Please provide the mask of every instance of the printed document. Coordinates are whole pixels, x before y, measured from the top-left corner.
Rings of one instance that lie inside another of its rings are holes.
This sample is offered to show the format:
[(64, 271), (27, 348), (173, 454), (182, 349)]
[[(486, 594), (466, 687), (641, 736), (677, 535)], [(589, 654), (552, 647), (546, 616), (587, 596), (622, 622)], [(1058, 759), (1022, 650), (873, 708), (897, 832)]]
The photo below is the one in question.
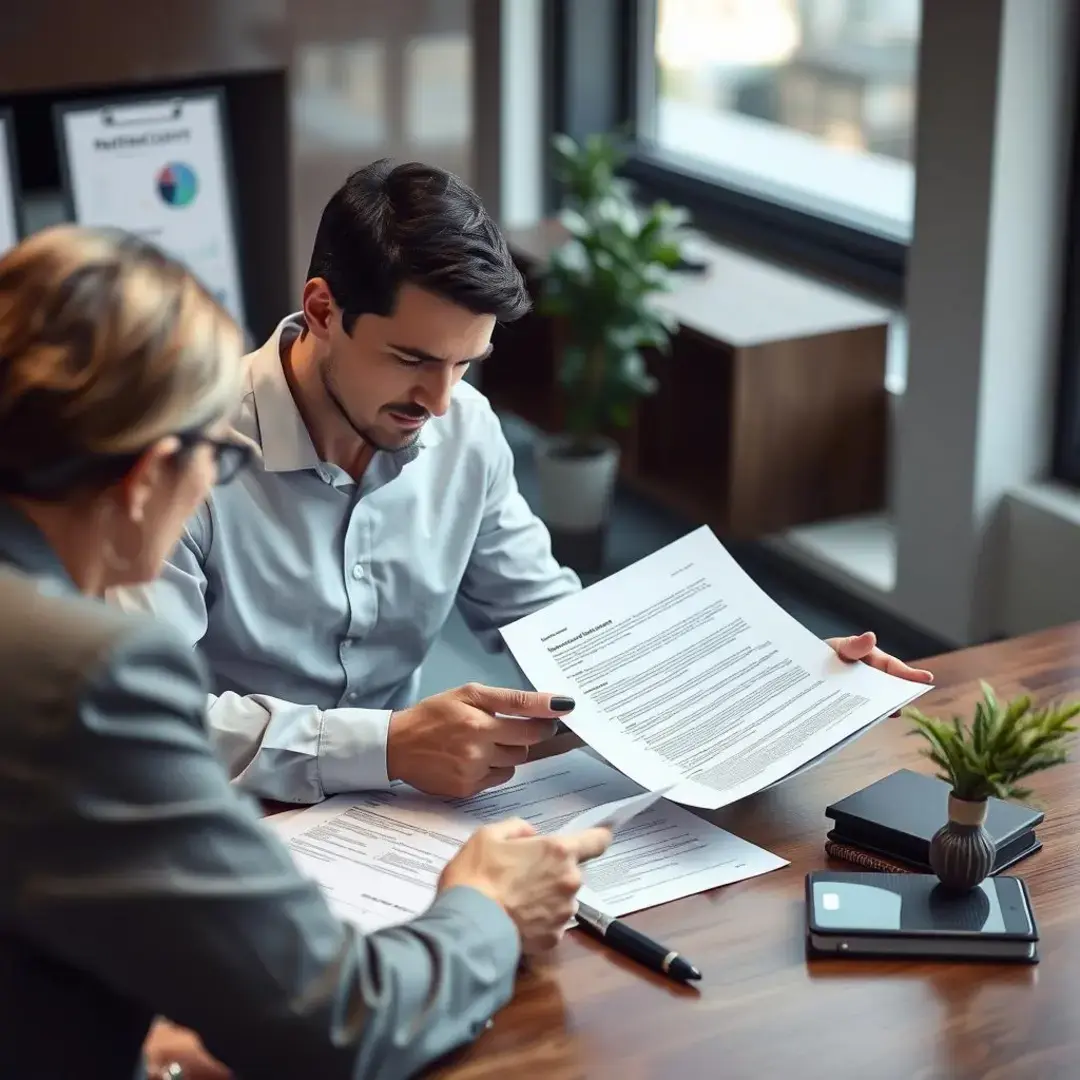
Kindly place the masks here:
[(655, 791), (646, 791), (594, 807), (578, 815), (565, 824), (558, 830), (560, 834), (569, 834), (599, 827), (607, 827), (614, 832), (659, 800), (670, 789), (660, 789)]
[[(786, 865), (785, 861), (650, 793), (644, 799), (640, 786), (581, 749), (521, 766), (510, 782), (469, 799), (444, 799), (424, 795), (401, 783), (386, 791), (337, 796), (317, 806), (267, 819), (287, 843), (301, 868), (320, 883), (337, 913), (368, 932), (409, 919), (425, 910), (433, 899), (439, 874), (461, 845), (480, 826), (512, 817), (523, 818), (544, 834), (564, 830), (589, 810), (604, 806), (601, 816), (622, 823), (608, 852), (585, 866), (582, 899), (608, 914), (621, 915), (768, 872)], [(609, 807), (634, 797), (639, 813), (625, 821), (626, 806)]]
[(540, 690), (574, 695), (578, 705), (563, 721), (614, 766), (648, 790), (674, 785), (666, 797), (688, 805), (716, 809), (767, 787), (800, 770), (930, 689), (859, 664), (848, 664), (768, 597), (739, 567), (708, 528), (701, 528), (613, 576), (502, 629), (503, 637), (526, 676)]

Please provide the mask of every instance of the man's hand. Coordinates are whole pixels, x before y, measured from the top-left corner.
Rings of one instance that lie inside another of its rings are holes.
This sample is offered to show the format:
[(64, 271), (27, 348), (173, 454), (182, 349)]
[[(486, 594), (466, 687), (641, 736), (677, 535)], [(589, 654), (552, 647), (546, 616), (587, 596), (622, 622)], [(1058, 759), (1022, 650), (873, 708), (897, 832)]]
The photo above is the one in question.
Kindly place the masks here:
[(392, 715), (388, 732), (387, 769), (390, 780), (401, 780), (429, 794), (459, 797), (466, 797), (511, 779), (517, 766), (528, 760), (528, 748), (553, 736), (555, 729), (554, 719), (573, 710), (574, 702), (571, 698), (470, 684), (435, 695)]
[(167, 1071), (170, 1065), (176, 1064), (182, 1067), (184, 1080), (231, 1080), (232, 1072), (208, 1053), (197, 1035), (191, 1031), (173, 1024), (162, 1017), (155, 1021), (144, 1043), (144, 1054), (149, 1080), (168, 1075)]
[(860, 635), (848, 637), (827, 639), (826, 643), (835, 651), (840, 658), (848, 662), (863, 662), (886, 673), (917, 683), (928, 684), (933, 682), (933, 674), (927, 670), (913, 668), (876, 647), (876, 636), (871, 632), (866, 632)]
[(611, 842), (612, 832), (605, 828), (595, 828), (570, 835), (538, 836), (531, 825), (521, 820), (510, 820), (482, 828), (475, 833), (443, 870), (438, 886), (439, 893), (455, 886), (471, 886), (501, 905), (518, 928), (524, 952), (528, 954), (548, 950), (557, 944), (576, 909), (576, 895), (582, 882), (579, 864), (603, 853)]

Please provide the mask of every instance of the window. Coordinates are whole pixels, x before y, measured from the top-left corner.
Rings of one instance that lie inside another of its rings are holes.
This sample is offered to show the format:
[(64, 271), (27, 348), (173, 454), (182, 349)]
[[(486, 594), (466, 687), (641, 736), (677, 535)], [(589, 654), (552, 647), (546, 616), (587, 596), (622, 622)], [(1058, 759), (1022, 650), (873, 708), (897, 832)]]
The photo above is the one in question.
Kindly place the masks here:
[(921, 0), (656, 0), (644, 25), (652, 68), (639, 85), (638, 134), (644, 145), (660, 155), (705, 172), (718, 182), (904, 242), (910, 239), (914, 190), (912, 155)]
[[(1080, 487), (1080, 107), (1074, 112), (1071, 166), (1071, 192), (1066, 216), (1064, 284), (1062, 301), (1062, 331), (1060, 345), (1060, 365), (1056, 399), (1057, 421), (1053, 460), (1053, 472), (1056, 479)], [(1076, 102), (1080, 106), (1080, 87)]]
[[(913, 154), (922, 0), (548, 0), (546, 28), (549, 72), (548, 125), (579, 139), (593, 132), (629, 128), (635, 140), (626, 172), (647, 197), (665, 197), (690, 209), (697, 224), (723, 239), (859, 288), (886, 302), (902, 303), (916, 181)], [(548, 198), (558, 201), (554, 184)]]

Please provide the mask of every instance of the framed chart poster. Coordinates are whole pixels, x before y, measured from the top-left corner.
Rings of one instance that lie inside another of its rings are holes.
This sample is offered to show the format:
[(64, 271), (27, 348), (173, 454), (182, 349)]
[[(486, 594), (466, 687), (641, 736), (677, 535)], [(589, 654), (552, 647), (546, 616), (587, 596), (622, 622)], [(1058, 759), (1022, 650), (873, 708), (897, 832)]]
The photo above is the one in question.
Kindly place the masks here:
[(0, 256), (20, 240), (19, 217), (17, 208), (18, 188), (18, 176), (16, 165), (13, 119), (10, 109), (0, 108)]
[(62, 175), (72, 219), (82, 225), (120, 227), (143, 237), (187, 265), (239, 323), (245, 327), (236, 230), (234, 181), (225, 122), (223, 93), (216, 89), (200, 89), (166, 97), (58, 103), (56, 113)]

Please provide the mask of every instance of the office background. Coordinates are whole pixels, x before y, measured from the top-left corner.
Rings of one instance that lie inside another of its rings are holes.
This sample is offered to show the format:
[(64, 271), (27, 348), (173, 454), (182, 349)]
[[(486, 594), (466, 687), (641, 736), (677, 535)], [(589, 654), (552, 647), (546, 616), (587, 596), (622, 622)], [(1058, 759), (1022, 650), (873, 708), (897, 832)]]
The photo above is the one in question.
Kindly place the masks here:
[[(886, 311), (884, 482), (880, 507), (732, 540), (738, 556), (781, 602), (820, 633), (880, 625), (884, 643), (909, 656), (932, 644), (959, 645), (1080, 619), (1080, 268), (1075, 169), (1077, 2), (1071, 0), (748, 0), (411, 0), (369, 5), (326, 0), (193, 0), (179, 9), (117, 0), (93, 8), (68, 0), (43, 0), (6, 12), (0, 44), (0, 106), (12, 105), (28, 224), (52, 220), (59, 180), (49, 112), (54, 100), (197, 85), (225, 86), (236, 168), (246, 304), (252, 335), (260, 338), (295, 302), (320, 208), (350, 169), (382, 155), (428, 160), (463, 175), (510, 230), (524, 230), (550, 215), (557, 205), (547, 141), (555, 129), (581, 136), (622, 126), (637, 136), (628, 171), (644, 191), (686, 205), (717, 246), (735, 249), (829, 304), (844, 296)], [(609, 569), (639, 556), (699, 522), (631, 484), (619, 496), (610, 540)], [(492, 682), (513, 678), (503, 660), (482, 658), (457, 624), (427, 672), (428, 687), (460, 681), (462, 666), (479, 664)], [(526, 493), (534, 491), (528, 429), (510, 420)], [(708, 451), (698, 448), (694, 468), (708, 473)]]

